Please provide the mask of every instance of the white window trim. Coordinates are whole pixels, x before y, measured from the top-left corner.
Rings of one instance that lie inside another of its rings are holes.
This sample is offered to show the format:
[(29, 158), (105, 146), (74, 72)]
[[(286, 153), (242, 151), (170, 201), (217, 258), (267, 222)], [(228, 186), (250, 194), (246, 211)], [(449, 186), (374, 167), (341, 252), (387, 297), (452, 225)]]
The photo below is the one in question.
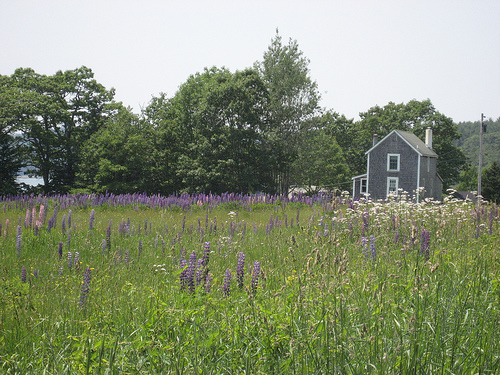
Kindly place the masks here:
[[(394, 172), (399, 172), (400, 170), (400, 154), (394, 154), (391, 153), (387, 154), (387, 171)], [(397, 157), (397, 169), (390, 169), (390, 161), (391, 157), (395, 157), (393, 156)]]
[[(361, 178), (360, 181), (360, 194), (366, 194), (368, 191), (367, 186), (368, 188), (367, 182), (367, 178)], [(365, 181), (365, 185), (363, 190), (363, 188), (363, 181)]]
[(387, 184), (386, 191), (386, 195), (389, 196), (391, 192), (390, 191), (390, 184), (391, 180), (395, 181), (395, 191), (393, 195), (398, 195), (399, 183), (399, 178), (397, 177), (387, 177)]

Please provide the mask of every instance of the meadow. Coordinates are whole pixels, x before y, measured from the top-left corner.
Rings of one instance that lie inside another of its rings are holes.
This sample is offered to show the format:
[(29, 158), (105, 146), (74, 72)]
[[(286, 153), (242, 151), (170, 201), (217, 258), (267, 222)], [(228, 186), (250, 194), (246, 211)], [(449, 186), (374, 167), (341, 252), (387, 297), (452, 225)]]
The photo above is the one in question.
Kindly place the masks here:
[(168, 197), (137, 195), (100, 195), (0, 197), (0, 373), (15, 374), (500, 374), (500, 212), (495, 204), (476, 205), (447, 198), (444, 203), (428, 202), (416, 204), (400, 199), (382, 203), (350, 200), (348, 196), (285, 197), (225, 195), (220, 196), (200, 195)]

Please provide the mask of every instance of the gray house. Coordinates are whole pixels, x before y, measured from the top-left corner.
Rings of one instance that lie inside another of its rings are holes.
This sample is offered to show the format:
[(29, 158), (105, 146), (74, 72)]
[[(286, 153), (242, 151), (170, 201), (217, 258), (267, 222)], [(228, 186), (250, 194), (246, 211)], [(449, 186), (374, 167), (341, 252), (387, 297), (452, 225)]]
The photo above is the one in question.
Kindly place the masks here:
[(410, 197), (415, 197), (417, 201), (426, 198), (431, 198), (435, 200), (441, 200), (442, 180), (437, 173), (437, 160), (438, 156), (432, 149), (432, 131), (429, 127), (426, 131), (426, 138), (425, 143), (412, 133), (395, 129), (378, 142), (375, 134), (373, 138), (373, 146), (366, 152), (367, 158), (367, 173), (353, 177), (353, 195), (355, 199), (369, 195), (370, 198), (375, 200), (384, 199), (391, 195), (397, 195), (401, 192), (407, 192)]

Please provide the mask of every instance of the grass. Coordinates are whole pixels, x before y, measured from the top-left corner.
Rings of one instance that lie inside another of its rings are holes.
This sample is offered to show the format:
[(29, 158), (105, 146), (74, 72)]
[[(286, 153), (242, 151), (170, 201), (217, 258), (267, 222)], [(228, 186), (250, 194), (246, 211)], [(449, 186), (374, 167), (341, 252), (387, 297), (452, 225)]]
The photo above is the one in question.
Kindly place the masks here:
[[(479, 209), (468, 203), (449, 201), (444, 204), (374, 203), (283, 201), (255, 202), (219, 201), (168, 207), (122, 201), (115, 197), (90, 205), (66, 198), (5, 200), (0, 203), (0, 372), (11, 374), (112, 374), (117, 373), (172, 374), (366, 374), (484, 374), (500, 372), (500, 258), (499, 215), (497, 206), (485, 205)], [(180, 286), (193, 250), (200, 260), (206, 242), (210, 243), (210, 262), (199, 272), (212, 278), (210, 291), (206, 291), (205, 278), (192, 290)], [(244, 286), (241, 290), (235, 283), (239, 252), (245, 253)], [(42, 227), (35, 229), (36, 220), (26, 220), (26, 209), (37, 218), (42, 203), (47, 211)], [(256, 260), (261, 265), (257, 288), (252, 290), (252, 268)], [(226, 270), (233, 272), (229, 297), (222, 292)], [(91, 276), (87, 294), (84, 290), (84, 274), (88, 266)], [(92, 208), (96, 214), (92, 230), (88, 227)], [(57, 206), (55, 227), (47, 228)], [(427, 247), (423, 237), (424, 228), (431, 236)], [(22, 266), (27, 269), (26, 281), (22, 282)], [(18, 225), (21, 229), (20, 247), (16, 237)], [(73, 263), (76, 251), (80, 262)], [(73, 257), (69, 268), (68, 251)]]

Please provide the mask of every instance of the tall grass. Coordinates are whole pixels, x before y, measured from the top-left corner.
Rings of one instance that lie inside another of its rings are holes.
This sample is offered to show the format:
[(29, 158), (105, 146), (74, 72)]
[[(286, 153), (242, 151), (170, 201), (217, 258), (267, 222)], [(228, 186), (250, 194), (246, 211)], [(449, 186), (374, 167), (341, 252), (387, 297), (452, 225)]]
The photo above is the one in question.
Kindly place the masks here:
[[(222, 373), (281, 374), (353, 374), (500, 373), (500, 272), (499, 214), (497, 205), (474, 206), (465, 202), (411, 204), (407, 202), (374, 203), (322, 198), (289, 200), (277, 197), (178, 197), (67, 196), (63, 197), (13, 197), (0, 202), (0, 372), (12, 374), (113, 373), (218, 374)], [(183, 287), (191, 256), (201, 260), (208, 245), (210, 250), (209, 261), (196, 263), (192, 287)], [(252, 273), (256, 261), (261, 267), (255, 290), (252, 286)], [(227, 292), (227, 269), (233, 275)], [(41, 205), (46, 213), (38, 221)], [(26, 268), (26, 281), (22, 280), (22, 268)]]

